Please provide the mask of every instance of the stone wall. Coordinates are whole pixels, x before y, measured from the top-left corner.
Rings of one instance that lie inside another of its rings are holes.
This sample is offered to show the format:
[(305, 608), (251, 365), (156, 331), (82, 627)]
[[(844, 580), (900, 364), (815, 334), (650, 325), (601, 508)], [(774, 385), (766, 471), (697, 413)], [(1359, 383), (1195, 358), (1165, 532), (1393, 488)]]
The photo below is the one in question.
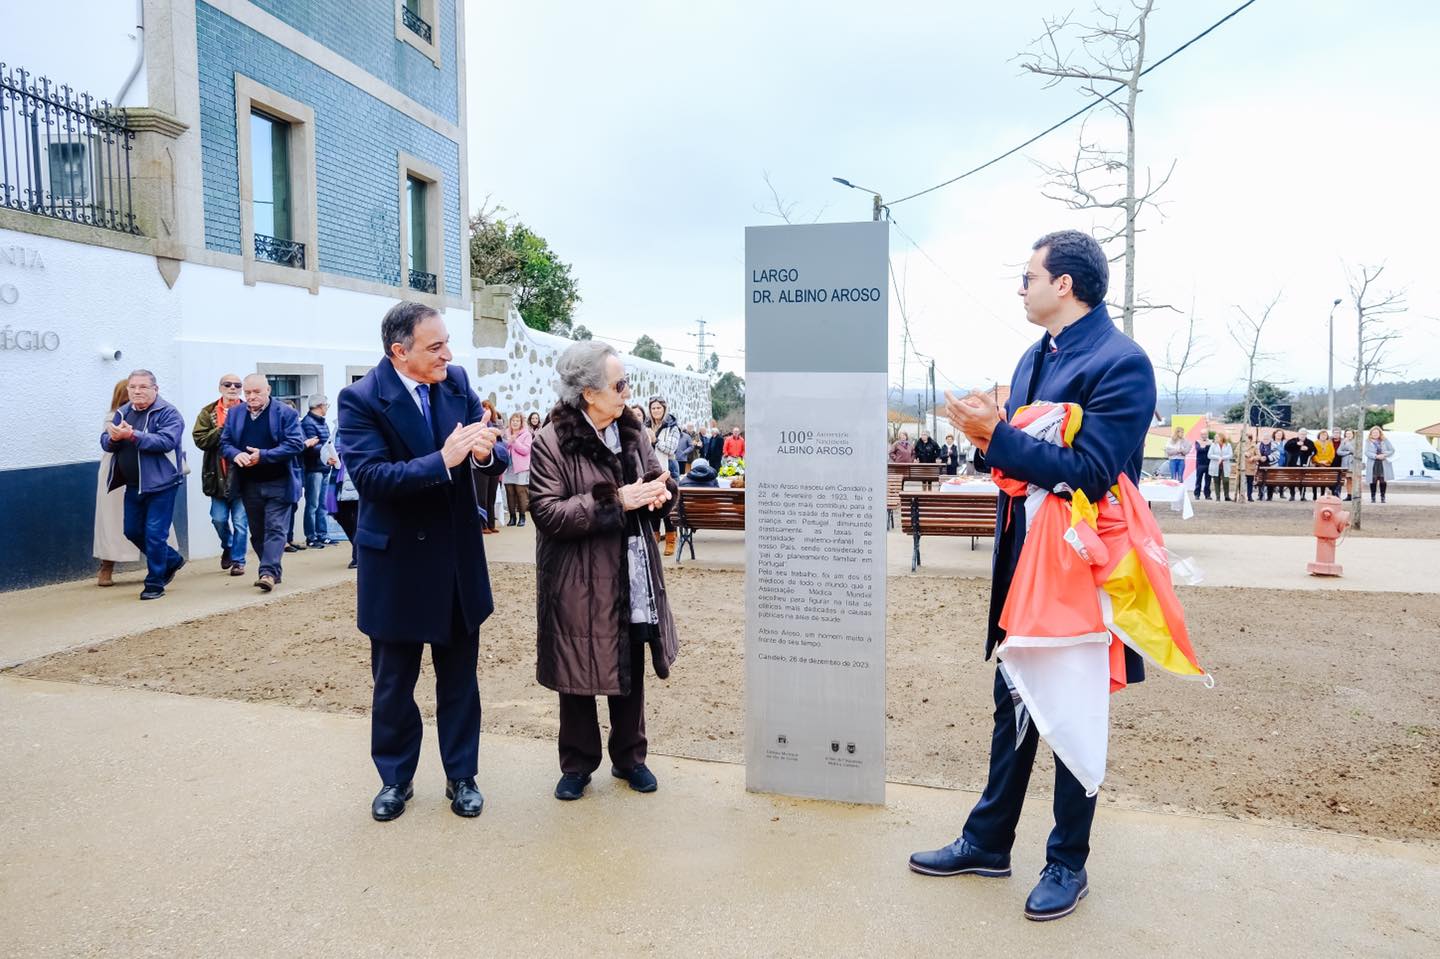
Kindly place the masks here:
[[(514, 306), (510, 287), (476, 285), (474, 289), (474, 341), (477, 379), (473, 385), (482, 399), (489, 398), (502, 413), (539, 411), (544, 417), (557, 401), (554, 366), (557, 357), (574, 342), (567, 338), (544, 333), (528, 328)], [(705, 376), (625, 354), (620, 355), (632, 383), (633, 402), (642, 403), (654, 394), (664, 396), (679, 423), (706, 424), (710, 418), (710, 390)]]

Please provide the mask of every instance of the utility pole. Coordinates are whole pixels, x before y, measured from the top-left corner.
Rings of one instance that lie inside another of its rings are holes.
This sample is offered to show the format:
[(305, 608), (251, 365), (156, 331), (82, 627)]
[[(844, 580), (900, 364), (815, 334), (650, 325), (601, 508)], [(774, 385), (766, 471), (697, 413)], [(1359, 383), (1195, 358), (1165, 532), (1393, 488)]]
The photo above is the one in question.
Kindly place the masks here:
[(881, 197), (878, 193), (873, 195), (872, 221), (879, 221), (881, 218), (881, 213), (883, 205)]
[(936, 413), (936, 408), (938, 401), (938, 396), (936, 386), (936, 379), (935, 364), (932, 358), (930, 363), (929, 376), (929, 391), (930, 429), (931, 437), (933, 441), (938, 431), (938, 423)]
[(689, 333), (688, 335), (697, 338), (697, 371), (703, 371), (708, 358), (706, 352), (707, 336), (706, 329), (707, 321), (700, 317), (696, 322), (699, 328), (698, 333)]
[(1327, 383), (1328, 399), (1327, 430), (1334, 442), (1335, 418), (1334, 402), (1335, 398), (1333, 373), (1334, 361), (1334, 314), (1336, 309), (1341, 302), (1341, 298), (1334, 298), (1329, 316), (1329, 357)]

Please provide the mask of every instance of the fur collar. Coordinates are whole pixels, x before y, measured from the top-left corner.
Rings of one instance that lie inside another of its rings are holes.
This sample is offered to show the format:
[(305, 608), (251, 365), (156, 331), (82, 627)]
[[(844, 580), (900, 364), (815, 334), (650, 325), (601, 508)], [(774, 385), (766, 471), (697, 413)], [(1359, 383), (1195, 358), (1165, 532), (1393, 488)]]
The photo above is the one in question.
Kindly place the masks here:
[[(554, 427), (561, 452), (568, 456), (583, 456), (606, 468), (613, 468), (616, 458), (581, 412), (568, 404), (558, 403), (547, 418)], [(621, 458), (626, 482), (634, 482), (641, 428), (628, 411), (617, 420), (622, 448)]]

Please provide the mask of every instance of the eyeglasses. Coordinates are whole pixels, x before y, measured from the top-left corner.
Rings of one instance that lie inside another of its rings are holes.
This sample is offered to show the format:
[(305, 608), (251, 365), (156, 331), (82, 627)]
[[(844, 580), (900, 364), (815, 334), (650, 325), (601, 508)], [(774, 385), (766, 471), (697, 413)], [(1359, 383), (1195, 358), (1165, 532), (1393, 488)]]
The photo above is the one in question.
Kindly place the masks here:
[(241, 388), (243, 384), (241, 381), (221, 381), (220, 386), (223, 388)]
[[(1024, 273), (1021, 277), (1021, 282), (1022, 290), (1028, 291), (1032, 281), (1040, 279), (1038, 275)], [(1047, 277), (1047, 282), (1053, 282), (1054, 276)]]
[(612, 385), (617, 394), (622, 394), (629, 388), (630, 384), (627, 378), (622, 378)]

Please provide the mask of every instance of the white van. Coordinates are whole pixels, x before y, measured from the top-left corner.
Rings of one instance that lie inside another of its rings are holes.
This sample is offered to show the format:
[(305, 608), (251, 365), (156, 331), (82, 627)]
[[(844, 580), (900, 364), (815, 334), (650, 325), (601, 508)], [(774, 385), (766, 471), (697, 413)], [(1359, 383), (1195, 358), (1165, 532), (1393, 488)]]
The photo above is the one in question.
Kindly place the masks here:
[(1414, 482), (1421, 483), (1440, 483), (1440, 454), (1427, 438), (1412, 432), (1387, 433), (1386, 437), (1396, 449), (1392, 459), (1394, 478), (1391, 482), (1398, 483)]

